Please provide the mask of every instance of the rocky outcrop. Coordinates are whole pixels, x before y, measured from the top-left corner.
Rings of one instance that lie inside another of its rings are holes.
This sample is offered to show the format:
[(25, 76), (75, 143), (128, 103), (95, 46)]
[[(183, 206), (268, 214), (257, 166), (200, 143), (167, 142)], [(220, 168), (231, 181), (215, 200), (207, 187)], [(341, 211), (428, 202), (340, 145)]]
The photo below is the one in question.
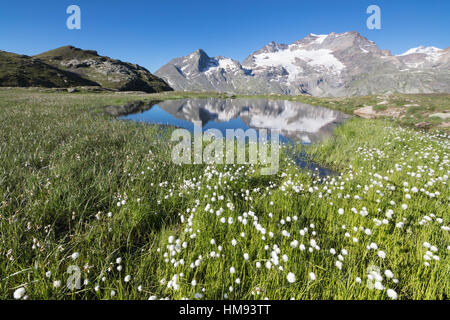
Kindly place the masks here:
[(40, 60), (29, 56), (2, 51), (0, 51), (0, 86), (5, 87), (43, 87), (50, 88), (54, 87), (65, 88), (75, 86), (99, 86), (96, 82), (84, 78), (75, 73), (68, 71), (59, 69)]
[(404, 112), (404, 109), (400, 108), (388, 108), (385, 110), (376, 110), (371, 106), (366, 106), (355, 110), (353, 113), (358, 116), (367, 119), (373, 119), (383, 117), (397, 118), (401, 116)]
[(96, 83), (102, 87), (107, 88), (116, 89), (120, 91), (141, 91), (149, 93), (168, 91), (173, 90), (165, 81), (152, 74), (146, 69), (136, 64), (129, 63), (103, 56), (98, 55), (97, 51), (89, 50), (84, 50), (70, 46), (65, 46), (34, 56), (39, 59), (50, 65), (55, 67), (77, 75), (80, 77)]

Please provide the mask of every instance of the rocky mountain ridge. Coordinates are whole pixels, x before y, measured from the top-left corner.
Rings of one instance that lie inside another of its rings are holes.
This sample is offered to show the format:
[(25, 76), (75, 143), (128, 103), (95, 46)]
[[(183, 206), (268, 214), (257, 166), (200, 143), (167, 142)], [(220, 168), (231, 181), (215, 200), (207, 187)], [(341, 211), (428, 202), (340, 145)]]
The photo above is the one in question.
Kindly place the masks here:
[(165, 81), (152, 74), (146, 69), (136, 64), (126, 62), (99, 55), (95, 50), (84, 50), (71, 46), (65, 46), (33, 56), (18, 55), (13, 53), (0, 52), (0, 86), (17, 86), (28, 87), (35, 86), (61, 88), (65, 88), (77, 86), (94, 86), (122, 91), (141, 91), (151, 93), (173, 90)]
[(419, 93), (450, 92), (450, 47), (444, 50), (432, 47), (422, 47), (411, 49), (401, 55), (393, 55), (387, 50), (382, 50), (372, 41), (353, 31), (339, 34), (333, 33), (322, 35), (311, 34), (291, 44), (280, 44), (273, 42), (250, 54), (242, 63), (226, 57), (210, 57), (200, 49), (186, 56), (173, 59), (154, 73), (166, 80), (175, 90), (216, 91), (246, 94), (267, 94), (271, 93), (292, 95), (305, 94), (316, 96), (348, 96), (398, 92), (403, 93)]

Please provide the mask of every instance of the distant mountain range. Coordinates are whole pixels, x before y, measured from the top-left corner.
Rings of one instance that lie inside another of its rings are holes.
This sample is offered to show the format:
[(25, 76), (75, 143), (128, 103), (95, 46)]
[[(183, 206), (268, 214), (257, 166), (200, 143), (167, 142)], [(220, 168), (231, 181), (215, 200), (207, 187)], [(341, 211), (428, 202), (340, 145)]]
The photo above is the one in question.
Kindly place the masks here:
[(242, 63), (224, 56), (210, 57), (201, 49), (183, 57), (175, 58), (154, 73), (176, 90), (199, 91), (215, 91), (248, 94), (266, 94), (270, 93), (294, 95), (299, 94), (307, 94), (315, 96), (342, 96), (365, 95), (394, 92), (407, 93), (421, 93), (450, 92), (450, 48), (440, 49), (433, 47), (420, 47), (409, 50), (401, 55), (393, 55), (387, 50), (381, 50), (374, 42), (367, 39), (356, 32), (348, 32), (340, 34), (332, 33), (325, 35), (311, 34), (289, 45), (272, 42), (249, 55)]
[(125, 62), (98, 55), (97, 51), (80, 49), (72, 46), (65, 46), (34, 56), (29, 56), (0, 51), (0, 86), (23, 87), (33, 87), (31, 86), (66, 88), (80, 86), (95, 86), (122, 91), (142, 91), (150, 93), (173, 90), (164, 80), (152, 74), (146, 69), (138, 65)]
[(66, 88), (80, 86), (92, 86), (122, 91), (142, 91), (150, 93), (173, 90), (186, 91), (213, 91), (243, 94), (283, 94), (292, 95), (303, 94), (334, 97), (377, 94), (394, 92), (405, 93), (450, 93), (450, 48), (423, 47), (413, 48), (400, 55), (393, 55), (387, 50), (381, 50), (374, 42), (367, 39), (356, 32), (346, 32), (341, 34), (333, 33), (326, 35), (311, 34), (289, 45), (272, 42), (252, 53), (242, 62), (221, 56), (210, 57), (201, 49), (183, 57), (173, 59), (153, 74), (141, 66), (103, 56), (92, 50), (84, 50), (71, 46), (65, 46), (33, 56), (20, 55), (0, 50), (0, 86), (29, 87), (33, 86)]

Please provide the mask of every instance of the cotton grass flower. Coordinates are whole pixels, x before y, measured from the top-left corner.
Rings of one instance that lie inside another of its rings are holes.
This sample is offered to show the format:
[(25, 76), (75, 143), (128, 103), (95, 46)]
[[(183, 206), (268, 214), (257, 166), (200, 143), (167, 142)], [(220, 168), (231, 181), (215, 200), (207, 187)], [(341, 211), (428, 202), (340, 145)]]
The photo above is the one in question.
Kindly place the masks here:
[(389, 298), (393, 299), (391, 300), (396, 300), (398, 297), (397, 292), (392, 289), (388, 289), (386, 292)]
[(375, 289), (380, 290), (384, 290), (384, 287), (380, 281), (376, 281), (374, 285)]
[(294, 283), (296, 281), (296, 277), (294, 273), (290, 272), (289, 272), (287, 276), (287, 279), (289, 283)]
[(71, 256), (72, 260), (76, 260), (79, 256), (79, 253), (78, 252), (74, 252)]
[(316, 276), (315, 273), (311, 272), (309, 273), (309, 277), (311, 281), (315, 281), (316, 280)]
[(18, 300), (23, 298), (22, 297), (25, 295), (26, 291), (25, 288), (21, 287), (17, 289), (16, 289), (13, 294), (14, 299)]

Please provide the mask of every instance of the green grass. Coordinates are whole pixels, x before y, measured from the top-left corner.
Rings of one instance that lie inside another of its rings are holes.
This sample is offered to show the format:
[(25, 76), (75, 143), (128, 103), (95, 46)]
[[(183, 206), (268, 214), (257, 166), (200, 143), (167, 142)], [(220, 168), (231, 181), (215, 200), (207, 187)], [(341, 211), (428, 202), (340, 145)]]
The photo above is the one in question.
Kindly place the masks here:
[[(282, 158), (279, 172), (272, 176), (260, 176), (258, 167), (242, 166), (174, 165), (171, 161), (170, 129), (111, 119), (104, 114), (102, 106), (142, 99), (197, 97), (212, 96), (206, 93), (172, 93), (157, 95), (139, 95), (78, 93), (74, 94), (1, 89), (0, 94), (0, 283), (0, 298), (11, 299), (16, 288), (24, 287), (28, 299), (146, 299), (150, 297), (223, 299), (225, 294), (232, 299), (389, 299), (385, 289), (394, 289), (400, 299), (447, 299), (450, 295), (450, 259), (448, 163), (449, 134), (436, 131), (426, 133), (400, 127), (397, 121), (352, 119), (337, 129), (334, 137), (319, 145), (305, 147), (311, 158), (342, 173), (341, 177), (331, 177), (321, 182), (309, 173), (301, 171), (286, 158)], [(65, 285), (70, 275), (66, 272), (71, 265), (79, 266), (83, 283), (80, 289), (70, 290)], [(380, 268), (384, 290), (368, 289), (367, 268)], [(436, 247), (439, 261), (431, 260), (426, 267), (424, 241)], [(348, 108), (341, 104), (336, 108), (350, 111), (364, 101), (357, 97)], [(335, 267), (343, 248), (349, 253), (342, 256), (342, 269)], [(290, 284), (286, 278), (289, 272), (295, 273), (296, 281)], [(325, 102), (301, 96), (301, 102)], [(320, 249), (309, 251), (313, 238)], [(179, 275), (174, 287), (167, 287), (175, 275)], [(392, 280), (383, 274), (388, 269), (394, 274)], [(372, 242), (377, 244), (378, 250), (366, 249)], [(387, 219), (387, 224), (378, 225), (375, 219)], [(383, 260), (377, 253), (381, 250), (387, 255)], [(386, 217), (387, 210), (394, 210), (391, 218)], [(54, 281), (61, 281), (61, 287), (54, 287)], [(317, 277), (314, 281), (309, 278), (311, 271)], [(295, 240), (299, 242), (295, 249), (290, 244)], [(272, 258), (271, 269), (264, 267)], [(219, 257), (210, 257), (213, 250)], [(337, 214), (341, 207), (345, 214)], [(354, 281), (359, 276), (363, 283)]]
[(57, 87), (64, 88), (72, 86), (93, 86), (97, 84), (74, 73), (62, 70), (38, 60), (28, 56), (11, 53), (0, 50), (0, 86), (5, 87), (31, 87), (36, 86), (52, 88), (53, 87)]

